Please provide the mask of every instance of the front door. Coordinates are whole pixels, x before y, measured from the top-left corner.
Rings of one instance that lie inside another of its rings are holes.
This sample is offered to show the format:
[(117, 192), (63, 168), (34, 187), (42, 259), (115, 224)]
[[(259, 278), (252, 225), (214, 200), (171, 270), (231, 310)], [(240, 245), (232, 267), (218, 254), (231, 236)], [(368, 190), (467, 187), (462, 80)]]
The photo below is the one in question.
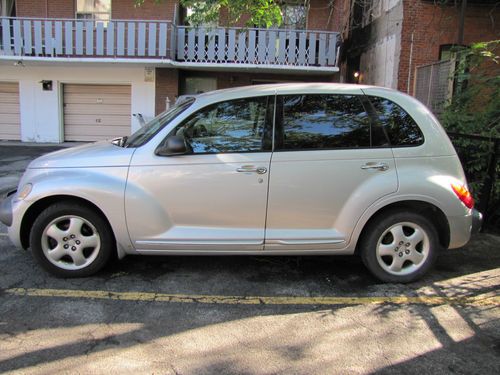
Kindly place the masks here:
[(139, 148), (131, 163), (126, 192), (126, 215), (131, 238), (137, 250), (147, 253), (161, 250), (176, 251), (193, 251), (214, 250), (221, 251), (262, 250), (263, 246), (271, 153), (272, 115), (273, 111), (270, 105), (274, 98), (263, 96), (254, 98), (240, 99), (216, 103), (202, 109), (190, 116), (170, 132), (169, 136), (184, 137), (188, 150), (187, 154), (174, 156), (142, 155)]
[(365, 210), (379, 198), (397, 190), (397, 178), (394, 160), (391, 149), (365, 109), (362, 94), (323, 95), (322, 94), (277, 96), (276, 145), (272, 159), (267, 217), (265, 250), (278, 250), (309, 249), (314, 250), (342, 248), (346, 246), (357, 221)]

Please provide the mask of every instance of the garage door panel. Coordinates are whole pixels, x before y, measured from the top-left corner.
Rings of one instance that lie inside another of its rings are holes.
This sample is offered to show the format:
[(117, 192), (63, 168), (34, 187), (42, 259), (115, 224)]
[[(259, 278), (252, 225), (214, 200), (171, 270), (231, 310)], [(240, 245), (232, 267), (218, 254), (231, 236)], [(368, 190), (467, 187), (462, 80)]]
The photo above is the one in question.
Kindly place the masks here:
[(19, 105), (19, 96), (15, 93), (11, 93), (1, 92), (0, 90), (0, 103), (10, 103)]
[(71, 141), (92, 141), (104, 139), (108, 139), (130, 134), (131, 124), (131, 86), (107, 85), (79, 85), (69, 84), (63, 86), (64, 104), (65, 139)]
[(105, 94), (123, 94), (130, 95), (131, 91), (131, 87), (126, 85), (90, 85), (70, 84), (66, 84), (64, 87), (65, 93), (88, 94), (104, 95)]
[(19, 95), (19, 87), (17, 82), (0, 82), (0, 139), (7, 140), (20, 140), (21, 138), (20, 118)]
[(131, 110), (130, 105), (100, 105), (78, 104), (65, 104), (65, 113), (69, 115), (122, 115), (125, 113), (129, 114)]
[(1, 113), (0, 118), (0, 124), (9, 124), (19, 126), (19, 113), (6, 113), (0, 112)]
[[(98, 116), (100, 117), (94, 116), (94, 119), (89, 119), (89, 116), (81, 115), (67, 115), (64, 117), (64, 121), (67, 125), (70, 122), (71, 126), (65, 128), (69, 129), (75, 126), (83, 125), (94, 126), (126, 126), (130, 129), (130, 125), (128, 125), (129, 120), (129, 116)], [(125, 122), (127, 125), (124, 125)]]
[(98, 127), (86, 125), (80, 126), (74, 126), (68, 131), (68, 135), (78, 136), (79, 134), (93, 136), (101, 137), (105, 137), (109, 138), (109, 137), (125, 135), (129, 132), (129, 127), (121, 126), (116, 126), (111, 128), (109, 127)]
[(2, 113), (3, 115), (10, 114), (19, 115), (19, 103), (8, 103), (4, 102), (0, 105), (2, 105)]
[(84, 104), (119, 105), (130, 105), (130, 95), (126, 94), (100, 95), (96, 96), (95, 94), (66, 94), (64, 102), (67, 104)]
[(18, 124), (6, 123), (8, 124), (0, 124), (0, 126), (2, 130), (2, 132), (4, 132), (7, 134), (13, 135), (14, 134), (18, 134)]
[(0, 92), (3, 93), (12, 93), (17, 94), (19, 93), (19, 89), (18, 84), (17, 82), (0, 82)]

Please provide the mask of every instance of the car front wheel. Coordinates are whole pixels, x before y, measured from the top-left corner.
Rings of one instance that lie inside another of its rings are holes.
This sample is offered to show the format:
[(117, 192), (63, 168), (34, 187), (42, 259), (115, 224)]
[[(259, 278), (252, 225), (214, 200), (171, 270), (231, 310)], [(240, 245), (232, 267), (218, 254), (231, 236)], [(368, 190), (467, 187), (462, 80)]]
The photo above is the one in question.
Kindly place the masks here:
[(30, 243), (34, 257), (43, 268), (52, 274), (59, 277), (82, 277), (91, 275), (98, 271), (107, 263), (112, 251), (114, 240), (111, 230), (107, 222), (98, 214), (89, 208), (71, 203), (59, 203), (50, 206), (42, 212), (34, 222), (30, 235)]
[(436, 259), (439, 246), (438, 236), (434, 225), (425, 216), (415, 213), (400, 211), (388, 213), (368, 226), (360, 245), (361, 256), (364, 263), (374, 276), (383, 281), (405, 283), (415, 281), (426, 273), (432, 266)]

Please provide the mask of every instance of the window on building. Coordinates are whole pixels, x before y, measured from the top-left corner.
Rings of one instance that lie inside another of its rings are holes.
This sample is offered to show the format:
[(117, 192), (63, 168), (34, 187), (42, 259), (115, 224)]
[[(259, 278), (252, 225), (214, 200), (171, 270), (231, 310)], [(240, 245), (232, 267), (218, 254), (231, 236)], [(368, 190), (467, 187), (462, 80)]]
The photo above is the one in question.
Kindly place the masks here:
[(442, 61), (449, 60), (453, 58), (456, 58), (457, 54), (457, 50), (458, 51), (460, 47), (456, 45), (452, 44), (444, 44), (446, 45), (441, 45), (439, 51), (439, 60)]
[(456, 77), (454, 77), (453, 84), (453, 92), (459, 92), (465, 89), (468, 84), (468, 80), (464, 78), (466, 73), (468, 72), (468, 67), (469, 63), (466, 54), (462, 52), (465, 46), (461, 45), (452, 44), (440, 45), (439, 56), (439, 61), (446, 61), (450, 60), (454, 61), (454, 68)]
[(286, 1), (281, 5), (282, 15), (283, 19), (282, 28), (291, 29), (296, 29), (301, 30), (306, 29), (307, 25), (307, 9), (304, 5), (304, 1)]
[(110, 20), (111, 16), (111, 0), (77, 0), (76, 17), (78, 19), (85, 19), (99, 21), (106, 23)]

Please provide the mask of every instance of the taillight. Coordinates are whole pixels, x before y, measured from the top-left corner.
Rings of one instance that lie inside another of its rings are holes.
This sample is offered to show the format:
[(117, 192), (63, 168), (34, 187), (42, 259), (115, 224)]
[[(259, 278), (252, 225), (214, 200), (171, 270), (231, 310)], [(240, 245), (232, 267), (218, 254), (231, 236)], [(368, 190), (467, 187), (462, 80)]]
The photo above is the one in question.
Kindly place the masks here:
[(465, 186), (464, 185), (454, 184), (455, 183), (451, 184), (453, 190), (457, 196), (463, 203), (467, 208), (472, 209), (474, 206), (474, 200), (472, 196)]

